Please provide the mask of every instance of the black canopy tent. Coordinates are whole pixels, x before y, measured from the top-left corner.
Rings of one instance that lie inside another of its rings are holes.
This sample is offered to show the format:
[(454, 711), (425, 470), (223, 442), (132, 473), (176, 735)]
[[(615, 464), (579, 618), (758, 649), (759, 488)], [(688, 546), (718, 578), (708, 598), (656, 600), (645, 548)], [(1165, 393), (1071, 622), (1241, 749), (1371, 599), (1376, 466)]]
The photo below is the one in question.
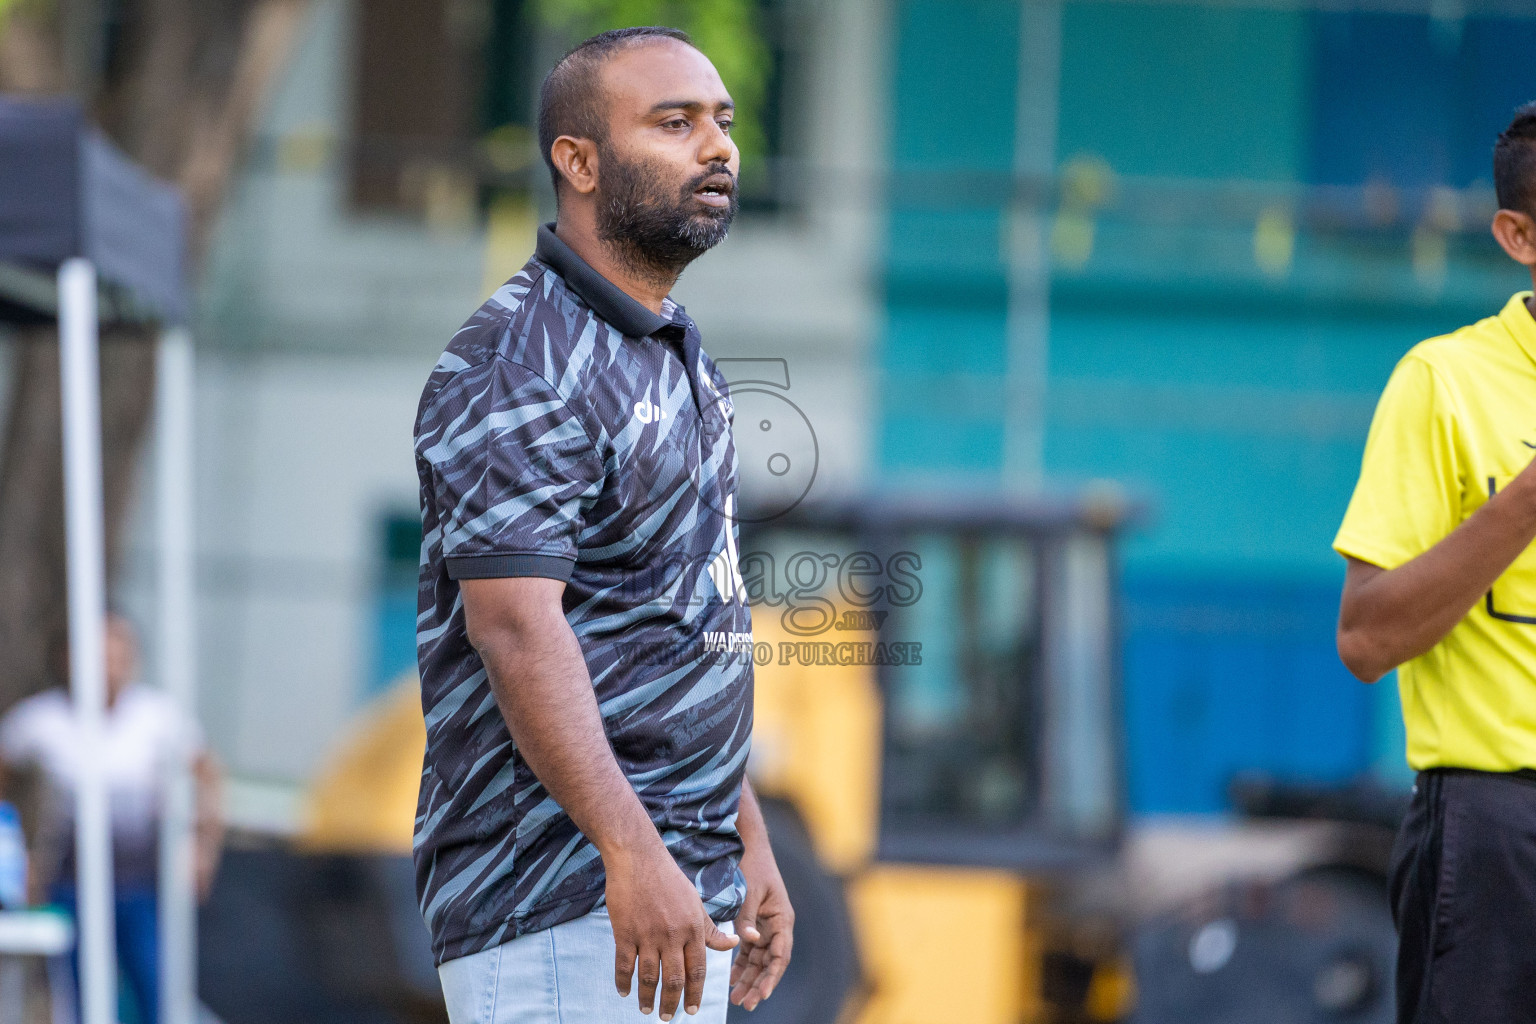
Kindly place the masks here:
[(177, 190), (150, 177), (88, 125), (80, 108), (71, 102), (22, 100), (0, 97), (0, 261), (9, 272), (0, 274), (0, 317), (11, 320), (51, 318), (57, 314), (56, 298), (47, 280), (68, 258), (89, 259), (104, 285), (103, 315), (116, 319), (152, 319), (167, 323), (184, 323), (189, 308), (184, 281), (184, 209)]
[[(185, 212), (178, 193), (135, 166), (88, 123), (80, 107), (70, 101), (0, 98), (0, 323), (58, 323), (61, 352), (71, 692), (84, 739), (75, 800), (82, 1024), (113, 1024), (117, 1019), (110, 838), (105, 768), (96, 757), (105, 713), (105, 590), (98, 343), (101, 319), (162, 324), (157, 380), (157, 494), (159, 537), (159, 664), (163, 685), (190, 710), (192, 702), (191, 453), (191, 342), (184, 326), (190, 305), (184, 280)], [(161, 875), (162, 1022), (191, 1024), (195, 1005), (191, 879), (191, 785), (189, 765), (181, 763), (166, 793)]]

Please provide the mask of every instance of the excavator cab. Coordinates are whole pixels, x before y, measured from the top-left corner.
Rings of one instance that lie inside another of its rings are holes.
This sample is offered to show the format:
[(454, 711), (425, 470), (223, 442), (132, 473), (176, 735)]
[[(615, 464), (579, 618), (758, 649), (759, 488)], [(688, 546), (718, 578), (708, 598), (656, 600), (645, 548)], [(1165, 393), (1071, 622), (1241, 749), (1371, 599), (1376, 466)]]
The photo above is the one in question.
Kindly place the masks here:
[[(749, 765), (796, 914), (794, 959), (776, 991), (749, 1016), (733, 1006), (731, 1020), (758, 1024), (1011, 1024), (1119, 1020), (1129, 1008), (1130, 983), (1115, 946), (1069, 941), (1048, 900), (1056, 883), (1114, 856), (1123, 819), (1115, 543), (1131, 513), (1113, 494), (1054, 500), (973, 494), (919, 497), (884, 495), (770, 515), (743, 514), (738, 564), (710, 567), (744, 589), (753, 609), (754, 735)], [(440, 1022), (443, 1010), (414, 895), (409, 850), (425, 733), (413, 676), (367, 710), (315, 780), (297, 841), (231, 851), (204, 915), (203, 994), (222, 1017), (252, 1024), (309, 1018)]]
[(1109, 860), (1117, 848), (1124, 816), (1115, 546), (1132, 510), (1112, 493), (1076, 498), (1023, 498), (1010, 495), (877, 495), (743, 522), (740, 569), (753, 614), (756, 720), (750, 774), (770, 808), (770, 825), (785, 877), (811, 881), (795, 893), (797, 957), (779, 991), (753, 1015), (753, 1020), (889, 1022), (1114, 1019), (1125, 1010), (1128, 981), (1110, 965), (1087, 964), (1063, 1008), (1041, 910), (1048, 881)]

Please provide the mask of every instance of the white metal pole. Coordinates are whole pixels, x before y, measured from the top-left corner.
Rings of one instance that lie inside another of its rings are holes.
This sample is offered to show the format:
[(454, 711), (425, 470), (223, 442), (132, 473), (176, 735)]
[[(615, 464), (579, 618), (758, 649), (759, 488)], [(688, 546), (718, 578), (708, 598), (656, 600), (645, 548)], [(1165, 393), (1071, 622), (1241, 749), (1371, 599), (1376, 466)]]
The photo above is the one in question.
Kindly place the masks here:
[(1005, 371), (1004, 454), (1004, 483), (1013, 490), (1037, 490), (1043, 474), (1049, 337), (1050, 247), (1050, 205), (1042, 186), (1054, 176), (1059, 94), (1062, 0), (1024, 0), (1021, 6), (1019, 70), (1017, 80), (1013, 169), (1016, 178), (1029, 182), (1029, 196), (1013, 198), (1010, 211), (1010, 240), (1008, 256), (1007, 362)]
[(106, 702), (105, 653), (106, 605), (96, 271), (90, 261), (72, 257), (58, 271), (65, 496), (70, 678), (73, 706), (79, 722), (81, 739), (76, 786), (76, 842), (78, 921), (82, 1024), (116, 1024), (116, 966), (111, 845), (107, 781), (101, 750)]
[[(195, 714), (195, 586), (193, 562), (193, 352), (191, 334), (183, 327), (163, 332), (158, 350), (156, 443), (158, 560), (158, 651), (163, 689), (190, 720)], [(157, 1024), (193, 1024), (196, 1018), (195, 784), (192, 769), (193, 750), (170, 750), (162, 812), (159, 875), (159, 925), (161, 941), (161, 1020)]]

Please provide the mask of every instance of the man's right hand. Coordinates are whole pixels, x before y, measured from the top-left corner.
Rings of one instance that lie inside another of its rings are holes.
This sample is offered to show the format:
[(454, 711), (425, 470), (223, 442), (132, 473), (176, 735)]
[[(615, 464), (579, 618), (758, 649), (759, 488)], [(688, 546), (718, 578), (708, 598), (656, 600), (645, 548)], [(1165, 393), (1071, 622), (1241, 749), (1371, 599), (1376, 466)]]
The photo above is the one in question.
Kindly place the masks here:
[(702, 1000), (707, 948), (723, 951), (735, 948), (738, 939), (720, 932), (709, 918), (695, 887), (678, 867), (612, 752), (580, 647), (563, 612), (561, 581), (536, 577), (461, 580), (466, 632), (485, 663), (491, 686), (515, 744), (540, 781), (579, 828), (598, 848), (607, 878), (606, 897), (617, 948), (616, 987), (627, 998), (638, 959), (640, 1008), (649, 1014), (660, 982), (662, 1020), (671, 1019), (681, 996), (688, 1013), (696, 1013)]
[(736, 947), (738, 937), (720, 932), (706, 911), (696, 889), (657, 836), (633, 852), (603, 853), (606, 882), (606, 900), (616, 943), (615, 984), (620, 996), (629, 997), (632, 976), (638, 973), (638, 1001), (641, 1013), (651, 1013), (660, 983), (660, 1019), (665, 1022), (674, 1016), (680, 998), (687, 1013), (696, 1015), (701, 1005), (706, 974), (706, 948), (724, 952)]

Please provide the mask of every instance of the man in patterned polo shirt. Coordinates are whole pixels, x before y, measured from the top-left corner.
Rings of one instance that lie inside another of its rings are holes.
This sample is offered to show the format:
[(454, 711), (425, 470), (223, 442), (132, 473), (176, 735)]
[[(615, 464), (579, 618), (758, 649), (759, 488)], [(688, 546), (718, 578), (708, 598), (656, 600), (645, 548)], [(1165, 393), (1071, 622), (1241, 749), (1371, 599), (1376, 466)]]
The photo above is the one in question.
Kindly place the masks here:
[(591, 38), (552, 69), (540, 93), (540, 145), (557, 187), (558, 223), (540, 230), (535, 256), (460, 328), (429, 377), (414, 430), (424, 529), (417, 644), (428, 735), (415, 841), (418, 888), (453, 1023), (626, 1021), (678, 1009), (723, 1023), (728, 999), (751, 1009), (768, 996), (789, 961), (792, 915), (757, 803), (744, 776), (752, 722), (750, 622), (737, 562), (733, 512), (738, 475), (726, 382), (701, 348), (696, 324), (667, 296), (685, 265), (723, 239), (736, 209), (737, 150), (730, 137), (733, 105), (713, 66), (680, 32), (633, 28)]

